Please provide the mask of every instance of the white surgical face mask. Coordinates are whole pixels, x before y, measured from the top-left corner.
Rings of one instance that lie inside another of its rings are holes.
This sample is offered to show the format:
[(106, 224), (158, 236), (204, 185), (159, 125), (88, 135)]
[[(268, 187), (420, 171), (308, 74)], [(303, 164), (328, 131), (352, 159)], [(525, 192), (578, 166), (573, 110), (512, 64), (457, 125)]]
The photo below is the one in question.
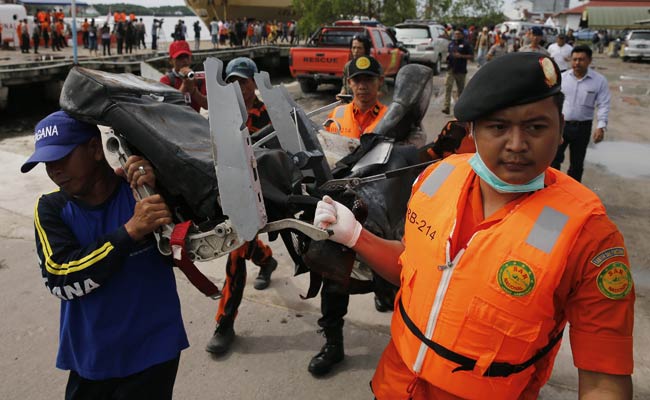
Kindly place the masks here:
[(478, 150), (474, 128), (474, 123), (472, 123), (472, 136), (474, 137), (475, 145), (477, 150), (473, 157), (470, 158), (469, 163), (476, 174), (491, 187), (500, 193), (524, 193), (539, 190), (544, 188), (544, 181), (545, 173), (543, 172), (527, 183), (523, 184), (513, 184), (506, 182), (501, 179), (489, 169), (480, 156)]

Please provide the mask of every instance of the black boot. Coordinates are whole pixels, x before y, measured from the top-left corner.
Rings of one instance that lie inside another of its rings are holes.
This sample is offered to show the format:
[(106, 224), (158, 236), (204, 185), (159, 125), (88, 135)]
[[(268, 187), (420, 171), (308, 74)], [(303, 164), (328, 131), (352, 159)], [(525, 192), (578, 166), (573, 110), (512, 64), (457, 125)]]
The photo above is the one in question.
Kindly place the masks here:
[(269, 286), (272, 272), (276, 269), (278, 264), (276, 259), (271, 255), (264, 264), (260, 266), (260, 271), (254, 282), (254, 288), (257, 290), (264, 290)]
[(320, 352), (315, 355), (311, 360), (308, 367), (308, 371), (315, 376), (321, 376), (330, 372), (335, 364), (340, 363), (344, 358), (344, 352), (342, 328), (329, 328), (324, 330), (324, 335), (326, 339), (326, 344), (322, 347)]
[(206, 347), (206, 351), (216, 355), (220, 355), (226, 353), (230, 348), (235, 338), (235, 334), (234, 329), (232, 323), (224, 322), (220, 322), (217, 326), (214, 333), (212, 338), (209, 341)]

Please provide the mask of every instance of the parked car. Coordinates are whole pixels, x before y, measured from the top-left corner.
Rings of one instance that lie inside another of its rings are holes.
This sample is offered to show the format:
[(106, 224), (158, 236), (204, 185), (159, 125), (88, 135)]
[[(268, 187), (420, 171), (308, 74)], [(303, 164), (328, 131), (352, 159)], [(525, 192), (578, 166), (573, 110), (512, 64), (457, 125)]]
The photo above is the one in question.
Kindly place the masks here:
[(622, 55), (623, 61), (627, 61), (631, 59), (636, 59), (640, 60), (644, 58), (650, 58), (650, 30), (632, 30), (627, 34), (623, 48), (623, 53)]
[(592, 37), (597, 34), (597, 31), (588, 29), (583, 29), (573, 32), (574, 38), (577, 40), (590, 41), (594, 38)]
[(289, 66), (292, 76), (297, 79), (303, 92), (307, 93), (316, 91), (319, 84), (324, 83), (331, 83), (340, 84), (344, 66), (351, 57), (350, 48), (350, 42), (355, 35), (363, 35), (369, 38), (372, 46), (370, 54), (380, 62), (385, 76), (390, 77), (395, 76), (399, 70), (408, 60), (408, 53), (394, 37), (390, 31), (382, 25), (370, 26), (353, 21), (336, 21), (333, 26), (322, 27), (311, 36), (307, 46), (290, 48)]
[(502, 33), (507, 33), (516, 30), (518, 36), (522, 35), (533, 27), (541, 27), (544, 33), (544, 37), (542, 44), (547, 47), (551, 44), (555, 42), (559, 33), (558, 29), (552, 26), (524, 21), (506, 21), (502, 23), (495, 26), (495, 29), (497, 29)]
[(432, 67), (435, 75), (441, 73), (442, 63), (447, 61), (449, 39), (442, 25), (433, 22), (425, 21), (417, 21), (407, 20), (407, 22), (398, 24), (394, 27), (397, 40), (403, 43), (408, 50), (410, 55), (409, 61), (428, 65)]

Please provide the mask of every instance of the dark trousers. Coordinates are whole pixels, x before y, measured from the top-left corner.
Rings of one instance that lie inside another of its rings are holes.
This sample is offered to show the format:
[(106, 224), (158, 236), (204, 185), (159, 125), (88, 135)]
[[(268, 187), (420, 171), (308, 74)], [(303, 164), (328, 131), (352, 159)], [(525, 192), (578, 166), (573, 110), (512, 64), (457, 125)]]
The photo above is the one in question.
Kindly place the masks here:
[(564, 160), (564, 154), (567, 147), (569, 147), (570, 163), (567, 174), (579, 182), (581, 181), (584, 168), (584, 161), (591, 134), (591, 129), (592, 125), (591, 121), (575, 122), (567, 121), (564, 128), (563, 135), (563, 142), (559, 147), (556, 155), (551, 165), (553, 168), (560, 169), (561, 165)]
[(344, 317), (347, 313), (350, 296), (339, 285), (332, 281), (324, 279), (321, 291), (321, 310), (322, 316), (318, 321), (318, 325), (324, 329), (341, 329), (344, 324)]
[(109, 55), (109, 56), (111, 55), (110, 46), (111, 48), (110, 39), (102, 39), (102, 46), (103, 54), (104, 56)]
[[(318, 325), (325, 330), (332, 329), (341, 329), (344, 324), (344, 317), (347, 313), (350, 295), (346, 293), (344, 289), (334, 282), (324, 278), (321, 293), (321, 310), (322, 316), (318, 321)], [(373, 273), (373, 283), (375, 296), (385, 303), (393, 303), (397, 292), (398, 288), (379, 276)]]
[(114, 378), (98, 381), (85, 379), (74, 371), (70, 371), (65, 396), (65, 400), (161, 400), (172, 399), (174, 385), (179, 363), (180, 356), (169, 361), (155, 365), (135, 374), (121, 378)]
[(157, 50), (157, 37), (156, 35), (152, 35), (152, 42), (151, 47), (153, 50)]

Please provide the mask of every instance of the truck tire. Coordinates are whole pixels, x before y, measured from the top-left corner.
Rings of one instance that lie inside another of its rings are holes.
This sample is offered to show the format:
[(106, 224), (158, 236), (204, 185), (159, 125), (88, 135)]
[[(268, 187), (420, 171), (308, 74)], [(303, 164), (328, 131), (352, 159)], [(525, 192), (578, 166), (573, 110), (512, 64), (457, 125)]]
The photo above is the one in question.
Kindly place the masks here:
[(317, 82), (313, 79), (299, 79), (299, 83), (302, 91), (304, 93), (312, 93), (316, 91), (318, 86)]

